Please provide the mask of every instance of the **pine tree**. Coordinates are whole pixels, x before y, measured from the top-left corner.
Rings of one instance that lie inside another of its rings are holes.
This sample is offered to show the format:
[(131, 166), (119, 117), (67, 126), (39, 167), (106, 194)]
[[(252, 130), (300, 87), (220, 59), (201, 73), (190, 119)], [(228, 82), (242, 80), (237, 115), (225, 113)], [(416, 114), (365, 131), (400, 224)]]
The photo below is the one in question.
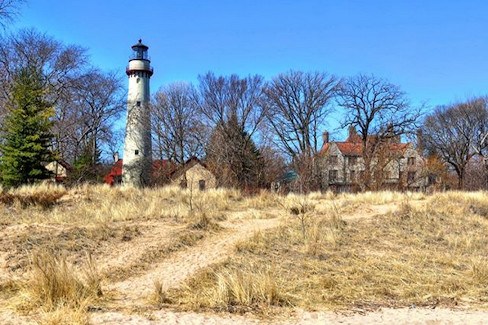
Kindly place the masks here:
[(232, 186), (250, 190), (262, 187), (264, 183), (263, 173), (264, 169), (264, 162), (259, 151), (254, 142), (243, 128), (239, 124), (235, 115), (230, 115), (229, 120), (218, 125), (214, 130), (209, 142), (207, 149), (207, 161), (215, 172), (219, 181), (220, 185), (232, 187)]
[(44, 91), (42, 73), (36, 69), (30, 68), (23, 68), (18, 74), (13, 83), (12, 100), (9, 106), (9, 112), (4, 121), (3, 129), (4, 135), (4, 140), (0, 147), (1, 155), (0, 162), (1, 181), (4, 186), (10, 187), (34, 182), (51, 176), (49, 171), (43, 165), (53, 160), (53, 155), (49, 148), (51, 140), (50, 130), (52, 125), (51, 118), (54, 113), (53, 107), (44, 99)]
[(73, 164), (73, 169), (70, 174), (70, 181), (79, 182), (87, 182), (91, 181), (96, 182), (100, 180), (101, 176), (101, 172), (103, 169), (101, 165), (101, 150), (96, 148), (95, 138), (90, 138), (86, 143), (82, 145), (81, 149), (81, 153), (75, 160)]

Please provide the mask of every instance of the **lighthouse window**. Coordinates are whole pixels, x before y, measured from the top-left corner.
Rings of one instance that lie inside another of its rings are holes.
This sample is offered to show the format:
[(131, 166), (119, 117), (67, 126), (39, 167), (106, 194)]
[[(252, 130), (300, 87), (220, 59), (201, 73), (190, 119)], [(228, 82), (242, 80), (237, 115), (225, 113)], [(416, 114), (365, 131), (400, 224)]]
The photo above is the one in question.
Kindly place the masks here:
[(139, 155), (139, 150), (135, 150), (135, 155)]
[(141, 101), (137, 101), (136, 104), (137, 107), (140, 107), (141, 105)]

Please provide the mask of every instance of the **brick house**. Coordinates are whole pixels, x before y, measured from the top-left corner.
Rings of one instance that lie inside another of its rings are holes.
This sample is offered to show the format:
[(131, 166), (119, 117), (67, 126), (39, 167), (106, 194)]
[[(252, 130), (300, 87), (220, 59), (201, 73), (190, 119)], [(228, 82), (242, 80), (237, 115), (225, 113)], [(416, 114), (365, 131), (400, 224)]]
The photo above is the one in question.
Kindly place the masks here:
[[(423, 190), (426, 184), (422, 171), (424, 160), (415, 148), (412, 143), (402, 143), (399, 137), (392, 137), (383, 143), (372, 159), (372, 173), (370, 177), (375, 188), (380, 189), (403, 190)], [(330, 142), (328, 132), (324, 132), (323, 137), (324, 143), (319, 155), (323, 178), (323, 187), (338, 192), (355, 192), (361, 188), (361, 182), (364, 177), (364, 162), (362, 150), (362, 141), (355, 129), (350, 127), (347, 140), (340, 142), (336, 141)], [(371, 136), (368, 141), (379, 141), (379, 137)]]

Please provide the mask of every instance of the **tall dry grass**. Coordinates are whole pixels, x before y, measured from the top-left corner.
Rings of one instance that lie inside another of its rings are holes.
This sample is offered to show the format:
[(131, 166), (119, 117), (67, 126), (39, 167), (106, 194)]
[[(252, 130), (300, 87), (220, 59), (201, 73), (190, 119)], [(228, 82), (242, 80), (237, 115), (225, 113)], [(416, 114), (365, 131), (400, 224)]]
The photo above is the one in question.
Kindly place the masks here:
[(68, 264), (64, 257), (60, 257), (48, 251), (39, 251), (32, 255), (30, 269), (25, 280), (18, 283), (19, 293), (15, 299), (14, 304), (17, 310), (23, 313), (38, 311), (41, 316), (40, 323), (51, 324), (63, 323), (78, 324), (88, 324), (88, 319), (86, 314), (88, 306), (102, 296), (101, 279), (97, 271), (94, 261), (88, 255), (84, 268), (77, 272), (72, 265)]
[[(22, 188), (5, 192), (0, 197), (0, 208), (4, 207), (0, 222), (7, 224), (20, 223), (38, 223), (42, 222), (75, 224), (102, 223), (117, 221), (165, 219), (183, 223), (196, 212), (204, 212), (210, 217), (221, 217), (224, 212), (241, 207), (243, 198), (238, 190), (216, 189), (204, 191), (191, 191), (169, 186), (158, 188), (139, 189), (131, 187), (111, 187), (104, 185), (85, 185), (67, 190), (62, 187), (42, 185)], [(35, 209), (36, 205), (43, 209)]]
[[(175, 304), (186, 309), (196, 310), (201, 309), (211, 309), (219, 311), (237, 312), (242, 313), (250, 311), (263, 312), (261, 311), (276, 307), (292, 306), (291, 297), (281, 289), (282, 286), (271, 268), (250, 264), (250, 265), (235, 267), (223, 263), (203, 270), (198, 273), (196, 277), (187, 282), (183, 288), (178, 290), (170, 290), (158, 296), (164, 297), (166, 304)], [(156, 292), (158, 292), (158, 287), (156, 287)]]
[[(331, 198), (316, 194), (310, 197), (289, 197), (285, 199), (292, 208), (294, 202), (307, 202), (316, 206), (307, 220), (306, 236), (303, 236), (303, 226), (298, 218), (290, 217), (282, 227), (263, 233), (257, 233), (250, 240), (236, 245), (236, 255), (226, 263), (217, 266), (209, 273), (200, 274), (187, 283), (189, 287), (170, 293), (173, 299), (187, 308), (229, 308), (254, 308), (253, 303), (245, 299), (225, 300), (209, 293), (219, 292), (223, 282), (215, 274), (226, 275), (253, 266), (253, 272), (261, 274), (271, 267), (277, 291), (285, 295), (295, 305), (309, 309), (335, 309), (417, 306), (454, 306), (466, 304), (478, 306), (487, 306), (488, 265), (485, 261), (488, 257), (488, 194), (483, 192), (473, 193), (452, 192), (430, 196), (414, 193), (385, 193), (357, 195), (357, 203), (353, 195), (339, 195)], [(351, 204), (364, 210), (373, 204), (380, 205), (388, 204), (398, 207), (391, 212), (379, 214), (370, 218), (343, 221)], [(245, 277), (234, 276), (232, 287), (249, 286)], [(299, 204), (296, 208), (298, 214), (302, 213)], [(258, 309), (267, 310), (262, 304)]]
[(67, 190), (63, 186), (45, 183), (42, 184), (22, 186), (18, 188), (12, 188), (7, 190), (0, 188), (0, 203), (9, 206), (15, 206), (24, 209), (30, 207), (34, 207), (49, 208), (58, 202), (63, 196), (67, 194)]
[[(485, 192), (466, 193), (458, 192), (442, 193), (430, 196), (420, 193), (397, 193), (387, 192), (354, 194), (313, 193), (302, 195), (291, 194), (284, 196), (263, 192), (249, 198), (234, 190), (188, 191), (174, 187), (138, 189), (128, 187), (86, 186), (70, 189), (43, 185), (2, 192), (0, 223), (9, 225), (25, 223), (32, 224), (19, 238), (33, 247), (18, 246), (26, 251), (33, 251), (44, 242), (52, 241), (50, 248), (58, 247), (68, 254), (78, 254), (90, 247), (95, 249), (101, 241), (145, 235), (138, 227), (146, 222), (146, 228), (160, 221), (175, 227), (174, 238), (168, 246), (158, 246), (145, 252), (136, 261), (139, 265), (131, 264), (110, 276), (105, 274), (105, 280), (112, 281), (144, 272), (156, 261), (160, 261), (176, 250), (196, 244), (209, 233), (220, 231), (219, 221), (225, 220), (231, 214), (264, 216), (268, 214), (284, 216), (284, 224), (276, 229), (257, 233), (249, 240), (237, 244), (235, 254), (228, 261), (204, 270), (188, 281), (183, 288), (164, 291), (162, 285), (155, 285), (154, 304), (174, 304), (186, 309), (209, 309), (239, 312), (251, 311), (266, 312), (270, 309), (292, 305), (312, 309), (374, 308), (379, 306), (440, 305), (449, 306), (466, 303), (482, 305), (487, 301), (488, 269), (487, 264), (488, 196)], [(65, 323), (70, 317), (81, 323), (86, 322), (86, 309), (100, 294), (100, 277), (94, 268), (81, 274), (63, 259), (41, 255), (33, 256), (28, 280), (9, 287), (8, 299), (20, 299), (19, 310), (38, 310), (44, 323)], [(372, 211), (384, 211), (366, 220), (362, 216), (372, 216)], [(49, 226), (38, 230), (36, 223)], [(374, 210), (377, 206), (393, 208)]]

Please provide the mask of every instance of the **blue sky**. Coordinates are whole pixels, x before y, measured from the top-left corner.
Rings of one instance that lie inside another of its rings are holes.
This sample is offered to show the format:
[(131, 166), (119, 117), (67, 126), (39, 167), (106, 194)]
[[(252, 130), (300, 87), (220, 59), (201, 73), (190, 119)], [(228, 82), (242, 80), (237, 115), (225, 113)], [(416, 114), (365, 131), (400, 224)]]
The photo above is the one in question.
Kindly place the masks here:
[(53, 0), (28, 0), (15, 24), (10, 29), (34, 27), (66, 43), (73, 43), (88, 48), (93, 63), (99, 67), (124, 73), (131, 47), (140, 37), (147, 44), (155, 71), (151, 86), (153, 92), (163, 85), (176, 81), (195, 81), (198, 74), (213, 71), (218, 74), (236, 73), (240, 75), (260, 74), (268, 78), (291, 69), (310, 71), (326, 71), (343, 77), (361, 73), (371, 73), (397, 84), (407, 92), (413, 103), (426, 102), (431, 106), (453, 102), (472, 96), (487, 94), (488, 50), (488, 1), (476, 0), (410, 0), (406, 1), (326, 0), (259, 0), (144, 0), (85, 0), (81, 1)]

